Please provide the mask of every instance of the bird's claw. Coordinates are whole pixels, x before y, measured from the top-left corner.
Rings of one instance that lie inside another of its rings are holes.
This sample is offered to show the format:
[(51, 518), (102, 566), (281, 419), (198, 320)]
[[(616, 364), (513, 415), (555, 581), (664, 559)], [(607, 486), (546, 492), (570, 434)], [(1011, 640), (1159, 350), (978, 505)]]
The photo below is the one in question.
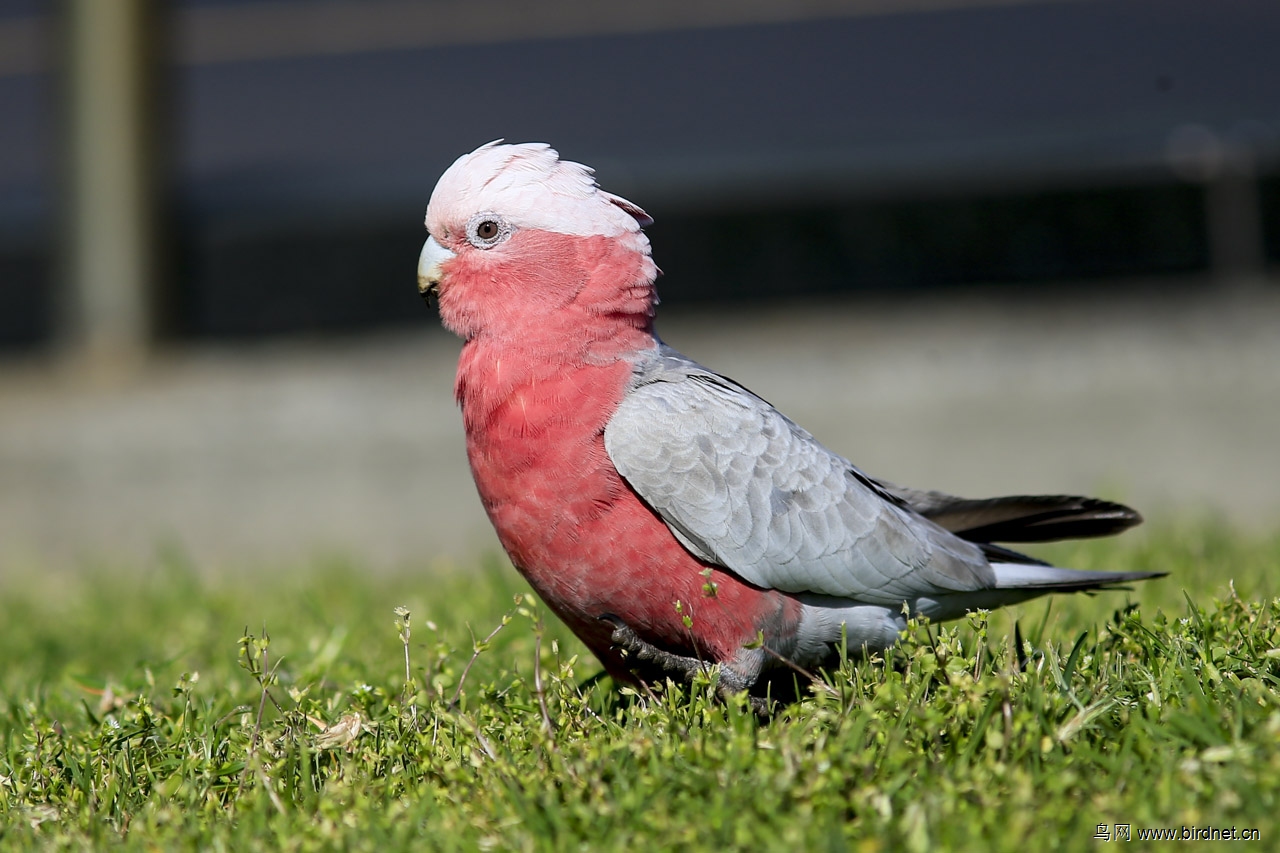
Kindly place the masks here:
[[(637, 661), (652, 664), (674, 680), (690, 683), (698, 673), (716, 676), (716, 691), (723, 697), (747, 691), (752, 684), (732, 668), (718, 663), (711, 663), (696, 657), (680, 655), (660, 649), (639, 637), (635, 631), (616, 617), (609, 615), (600, 618), (614, 627), (610, 638), (615, 646)], [(767, 717), (772, 711), (772, 702), (761, 697), (748, 695), (747, 699), (754, 713)]]
[(639, 661), (653, 663), (668, 675), (679, 676), (679, 680), (691, 681), (697, 673), (712, 671), (715, 666), (695, 657), (684, 656), (662, 650), (640, 638), (630, 627), (613, 617), (606, 616), (602, 619), (614, 626), (611, 638), (614, 645)]

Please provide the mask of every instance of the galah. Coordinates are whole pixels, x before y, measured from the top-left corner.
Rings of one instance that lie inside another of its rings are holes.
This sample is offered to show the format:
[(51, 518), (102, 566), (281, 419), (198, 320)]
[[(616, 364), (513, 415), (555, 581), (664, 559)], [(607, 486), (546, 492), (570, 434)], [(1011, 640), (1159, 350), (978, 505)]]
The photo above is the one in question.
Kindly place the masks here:
[(461, 157), (440, 177), (429, 202), (417, 277), (423, 296), (436, 296), (442, 323), (464, 340), (454, 388), (464, 421), (468, 458), (482, 503), (512, 563), (617, 680), (688, 679), (703, 666), (714, 670), (720, 690), (765, 695), (802, 672), (833, 662), (841, 649), (880, 651), (897, 641), (909, 614), (943, 620), (1052, 593), (1099, 589), (1161, 574), (1060, 569), (995, 544), (1093, 536), (1118, 532), (1141, 521), (1139, 514), (1120, 504), (1072, 496), (1020, 496), (973, 500), (905, 488), (867, 475), (748, 389), (682, 355), (659, 339), (654, 330), (657, 269), (643, 228), (653, 221), (635, 204), (599, 189), (589, 168), (563, 159), (547, 144), (500, 144), (495, 141)]

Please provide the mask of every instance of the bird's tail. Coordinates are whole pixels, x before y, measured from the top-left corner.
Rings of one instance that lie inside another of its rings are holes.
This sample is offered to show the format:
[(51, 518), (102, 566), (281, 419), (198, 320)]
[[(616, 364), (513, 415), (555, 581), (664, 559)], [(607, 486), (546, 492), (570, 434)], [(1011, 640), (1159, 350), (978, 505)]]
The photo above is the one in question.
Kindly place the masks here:
[(1165, 576), (1168, 572), (1156, 571), (1140, 571), (1118, 572), (1077, 570), (1037, 564), (992, 562), (996, 577), (996, 590), (1024, 590), (1039, 593), (1080, 591), (1115, 588), (1123, 584)]
[(1068, 495), (1018, 495), (977, 499), (963, 498), (941, 492), (910, 489), (880, 480), (875, 482), (887, 495), (960, 537), (976, 543), (1006, 542), (1021, 543), (1097, 537), (1115, 534), (1139, 524), (1143, 519), (1138, 512), (1122, 504), (1094, 498)]

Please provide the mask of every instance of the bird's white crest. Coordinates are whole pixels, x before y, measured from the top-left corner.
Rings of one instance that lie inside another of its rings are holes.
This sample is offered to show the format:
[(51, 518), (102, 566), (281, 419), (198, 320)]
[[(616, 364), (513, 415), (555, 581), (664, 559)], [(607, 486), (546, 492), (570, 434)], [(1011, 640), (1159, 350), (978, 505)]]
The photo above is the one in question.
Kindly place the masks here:
[(427, 208), (426, 225), (432, 233), (464, 223), (475, 213), (492, 212), (504, 216), (517, 228), (531, 228), (579, 236), (613, 236), (637, 232), (652, 221), (637, 205), (599, 189), (588, 166), (560, 159), (558, 153), (546, 143), (505, 144), (495, 140), (457, 159), (439, 179)]

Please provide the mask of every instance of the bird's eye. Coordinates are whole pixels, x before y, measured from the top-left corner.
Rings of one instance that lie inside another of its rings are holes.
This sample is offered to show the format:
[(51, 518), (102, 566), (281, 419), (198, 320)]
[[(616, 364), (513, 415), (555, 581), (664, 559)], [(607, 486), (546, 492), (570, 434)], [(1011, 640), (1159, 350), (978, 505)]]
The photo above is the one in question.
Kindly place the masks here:
[(476, 214), (469, 220), (466, 231), (468, 241), (477, 248), (488, 249), (497, 245), (509, 236), (511, 228), (503, 218), (493, 213), (482, 212)]

